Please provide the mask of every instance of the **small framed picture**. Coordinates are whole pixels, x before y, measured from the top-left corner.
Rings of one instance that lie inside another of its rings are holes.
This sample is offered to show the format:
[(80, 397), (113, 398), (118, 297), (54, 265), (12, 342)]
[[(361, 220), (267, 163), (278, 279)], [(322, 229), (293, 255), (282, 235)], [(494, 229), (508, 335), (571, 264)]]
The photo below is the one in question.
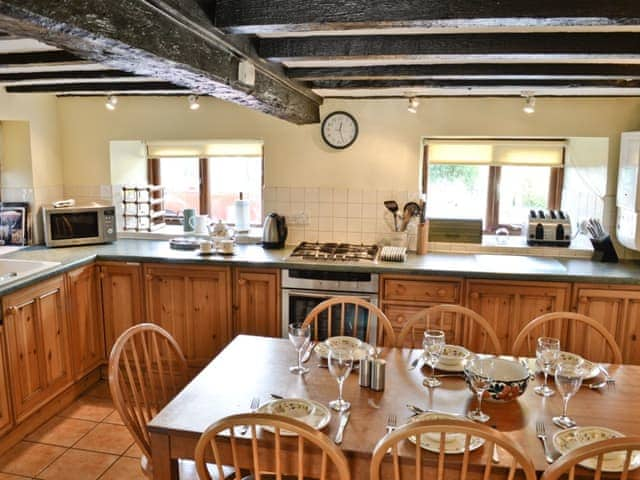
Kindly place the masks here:
[(2, 202), (0, 205), (0, 245), (15, 246), (21, 246), (28, 245), (30, 232), (29, 204), (25, 202)]

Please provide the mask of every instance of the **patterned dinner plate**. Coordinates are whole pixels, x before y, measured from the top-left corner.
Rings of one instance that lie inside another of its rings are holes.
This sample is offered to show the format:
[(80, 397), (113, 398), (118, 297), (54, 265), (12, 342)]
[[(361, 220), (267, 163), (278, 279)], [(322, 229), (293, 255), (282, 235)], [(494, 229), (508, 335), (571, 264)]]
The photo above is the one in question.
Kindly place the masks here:
[[(259, 413), (266, 413), (279, 415), (299, 420), (307, 424), (313, 428), (319, 430), (327, 426), (331, 418), (331, 414), (328, 408), (322, 404), (313, 400), (293, 398), (287, 399), (279, 399), (268, 402), (260, 406), (257, 411)], [(281, 435), (286, 436), (296, 436), (295, 432), (281, 430)], [(264, 429), (271, 432), (275, 431), (274, 427), (264, 426)]]
[(353, 357), (354, 361), (358, 361), (367, 357), (368, 352), (373, 349), (370, 344), (361, 341), (355, 337), (343, 336), (337, 336), (335, 337), (330, 337), (323, 342), (319, 342), (316, 346), (314, 351), (323, 359), (327, 359), (329, 354), (329, 348), (338, 348), (351, 349), (353, 352)]
[[(587, 372), (583, 378), (583, 380), (587, 380), (592, 379), (596, 377), (600, 374), (600, 368), (595, 364), (576, 354), (568, 352), (561, 351), (558, 357), (558, 361), (566, 361), (578, 363), (582, 360), (582, 365), (585, 371)], [(550, 368), (550, 374), (553, 375), (555, 374), (555, 367)], [(538, 366), (539, 372), (541, 370), (538, 364)]]
[[(464, 453), (465, 434), (459, 433), (447, 433), (445, 436), (445, 454), (457, 454)], [(440, 453), (440, 433), (436, 432), (432, 432), (420, 435), (420, 446), (425, 450), (436, 453)], [(456, 415), (443, 413), (430, 412), (426, 412), (409, 418), (409, 422), (413, 422), (423, 420), (437, 420), (458, 419), (465, 418)], [(469, 449), (471, 451), (478, 449), (485, 443), (484, 439), (472, 436), (470, 440)], [(411, 436), (407, 438), (412, 444), (417, 444), (416, 436)]]
[[(585, 426), (583, 427), (575, 427), (557, 432), (553, 437), (553, 445), (561, 454), (565, 454), (579, 447), (595, 442), (625, 436), (617, 431), (603, 427), (593, 426)], [(603, 461), (602, 470), (606, 472), (620, 472), (623, 470), (626, 452), (613, 452), (603, 455)], [(640, 452), (634, 451), (632, 455), (629, 467), (630, 470), (640, 467)], [(589, 469), (595, 470), (597, 463), (597, 456), (583, 461), (580, 465)]]

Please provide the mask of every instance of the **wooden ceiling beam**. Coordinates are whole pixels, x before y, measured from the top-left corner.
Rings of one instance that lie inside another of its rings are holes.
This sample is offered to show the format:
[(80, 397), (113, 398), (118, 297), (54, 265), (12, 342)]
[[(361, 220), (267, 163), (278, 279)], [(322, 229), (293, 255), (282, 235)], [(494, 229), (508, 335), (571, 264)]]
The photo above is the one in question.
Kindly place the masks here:
[(286, 70), (288, 77), (301, 81), (328, 80), (373, 80), (377, 79), (396, 80), (409, 80), (432, 79), (444, 77), (456, 77), (509, 78), (602, 78), (606, 77), (627, 78), (640, 77), (640, 65), (600, 64), (437, 64), (433, 65), (403, 65), (381, 66), (308, 68), (290, 68)]
[[(325, 0), (311, 3), (294, 0), (216, 0), (215, 5), (215, 24), (227, 32), (243, 34), (265, 34), (360, 29), (405, 28), (439, 29), (482, 28), (495, 30), (503, 28), (561, 28), (566, 29), (588, 27), (604, 29), (621, 26), (640, 26), (640, 3), (635, 0), (619, 0), (615, 2), (603, 2), (599, 0), (538, 0), (534, 2), (490, 0), (475, 1), (461, 0), (376, 0)], [(212, 0), (203, 0), (208, 5), (214, 4)]]
[[(254, 59), (244, 56), (217, 35), (213, 26), (209, 29), (200, 16), (190, 19), (186, 15), (200, 9), (197, 0), (180, 0), (180, 16), (174, 15), (171, 8), (175, 1), (149, 0), (69, 0), (62, 2), (53, 2), (49, 0), (0, 0), (0, 28), (9, 33), (36, 39), (71, 52), (77, 56), (107, 65), (115, 69), (159, 79), (203, 95), (209, 95), (239, 104), (299, 124), (319, 122), (319, 104), (323, 101), (316, 94), (284, 77), (279, 77)], [(255, 85), (248, 86), (238, 82), (238, 67), (243, 58), (255, 67)]]
[(306, 83), (310, 88), (317, 89), (369, 89), (402, 88), (412, 89), (421, 88), (472, 88), (495, 87), (511, 87), (515, 89), (530, 90), (536, 87), (559, 87), (574, 88), (587, 87), (610, 88), (640, 88), (640, 79), (627, 80), (601, 79), (596, 80), (578, 79), (565, 80), (557, 79), (466, 79), (444, 80), (317, 80)]
[(144, 92), (168, 91), (189, 93), (190, 89), (175, 85), (169, 82), (138, 81), (136, 82), (95, 82), (73, 83), (54, 83), (42, 84), (20, 85), (13, 85), (5, 87), (7, 93), (52, 93), (75, 92), (94, 92), (115, 93), (131, 91)]
[(86, 61), (68, 52), (60, 50), (55, 50), (53, 51), (27, 52), (11, 53), (4, 53), (0, 54), (0, 67), (7, 67), (31, 65), (46, 64), (86, 63)]
[(117, 70), (72, 70), (50, 71), (25, 72), (5, 73), (0, 69), (0, 82), (18, 82), (27, 81), (56, 80), (70, 80), (79, 81), (95, 79), (108, 79), (134, 77), (137, 76), (129, 72), (125, 72)]
[(480, 58), (507, 63), (526, 63), (547, 58), (586, 60), (594, 58), (640, 59), (640, 33), (618, 33), (544, 33), (522, 34), (505, 33), (446, 35), (382, 35), (360, 36), (332, 36), (293, 38), (265, 38), (257, 40), (260, 57), (279, 62), (349, 60), (411, 60), (461, 57), (456, 63), (473, 63)]

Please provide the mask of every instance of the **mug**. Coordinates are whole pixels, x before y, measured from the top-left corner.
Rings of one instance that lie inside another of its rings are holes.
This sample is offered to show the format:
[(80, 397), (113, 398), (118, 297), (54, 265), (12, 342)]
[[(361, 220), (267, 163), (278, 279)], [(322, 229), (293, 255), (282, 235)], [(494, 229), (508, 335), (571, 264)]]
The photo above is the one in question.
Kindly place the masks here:
[(196, 215), (190, 218), (190, 223), (196, 234), (208, 234), (209, 219), (208, 215)]
[(183, 228), (184, 232), (193, 232), (194, 228), (192, 219), (194, 218), (196, 214), (196, 210), (192, 208), (187, 208), (183, 210), (183, 219), (184, 217)]
[(220, 248), (222, 253), (227, 254), (233, 254), (234, 252), (234, 241), (232, 240), (226, 240), (226, 239), (220, 241)]

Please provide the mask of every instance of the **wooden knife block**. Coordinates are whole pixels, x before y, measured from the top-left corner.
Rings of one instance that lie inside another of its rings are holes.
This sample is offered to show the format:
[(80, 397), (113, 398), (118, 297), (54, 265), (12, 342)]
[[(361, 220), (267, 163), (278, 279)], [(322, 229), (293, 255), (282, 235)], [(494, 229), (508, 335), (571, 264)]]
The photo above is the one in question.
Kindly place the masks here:
[(425, 255), (428, 251), (429, 229), (429, 221), (428, 219), (423, 223), (418, 225), (417, 234), (417, 238), (416, 253), (419, 255)]

